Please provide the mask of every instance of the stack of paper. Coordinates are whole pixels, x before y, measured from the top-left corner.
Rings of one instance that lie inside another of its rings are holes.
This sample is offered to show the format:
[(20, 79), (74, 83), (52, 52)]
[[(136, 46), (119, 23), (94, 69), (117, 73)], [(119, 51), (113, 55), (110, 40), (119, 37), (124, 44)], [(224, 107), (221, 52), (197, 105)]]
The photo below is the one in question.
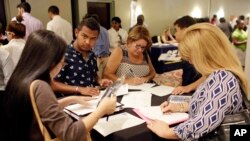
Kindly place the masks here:
[(169, 125), (170, 125), (182, 122), (188, 119), (189, 117), (190, 116), (186, 113), (169, 113), (163, 114), (160, 108), (160, 106), (151, 106), (153, 107), (149, 107), (134, 109), (134, 110), (140, 117), (146, 121), (148, 121), (156, 119), (161, 120), (165, 122)]
[(139, 125), (145, 122), (145, 121), (130, 114), (126, 112), (123, 113), (114, 115), (110, 116), (109, 115), (109, 119), (107, 122), (106, 118), (101, 118), (94, 127), (94, 129), (104, 136), (106, 136), (114, 132), (126, 129), (134, 126)]

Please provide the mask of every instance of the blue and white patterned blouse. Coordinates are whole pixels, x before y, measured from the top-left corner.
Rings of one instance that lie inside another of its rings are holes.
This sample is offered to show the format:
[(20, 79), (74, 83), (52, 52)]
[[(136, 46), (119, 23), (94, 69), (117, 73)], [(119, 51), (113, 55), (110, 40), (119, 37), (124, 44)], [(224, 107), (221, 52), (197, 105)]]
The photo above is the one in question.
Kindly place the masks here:
[(67, 48), (65, 55), (65, 65), (55, 79), (66, 84), (70, 85), (87, 87), (88, 86), (92, 86), (96, 84), (97, 71), (98, 71), (97, 65), (96, 58), (93, 52), (90, 53), (88, 59), (89, 60), (84, 60), (82, 54), (76, 50), (74, 49), (72, 45), (69, 45)]
[(239, 83), (237, 78), (230, 72), (225, 70), (218, 70), (208, 76), (203, 84), (201, 84), (193, 95), (189, 105), (189, 110), (190, 118), (186, 121), (182, 123), (175, 127), (174, 126), (174, 131), (180, 139), (185, 140), (196, 140), (201, 137), (210, 132), (220, 125), (225, 116), (229, 114), (235, 113), (243, 109), (242, 104), (242, 96)]

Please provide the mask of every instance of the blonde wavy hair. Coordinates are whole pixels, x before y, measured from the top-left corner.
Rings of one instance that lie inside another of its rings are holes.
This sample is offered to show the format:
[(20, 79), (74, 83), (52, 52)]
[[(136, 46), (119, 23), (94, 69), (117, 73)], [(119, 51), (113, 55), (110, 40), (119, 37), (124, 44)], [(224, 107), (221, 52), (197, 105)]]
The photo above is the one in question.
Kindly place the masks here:
[(127, 40), (127, 43), (134, 42), (138, 40), (143, 39), (147, 42), (147, 46), (146, 47), (147, 49), (151, 47), (152, 43), (151, 37), (149, 32), (147, 28), (143, 26), (139, 25), (138, 25), (135, 27), (129, 32)]
[(237, 76), (240, 81), (243, 90), (247, 95), (247, 86), (248, 86), (245, 74), (244, 75), (243, 69), (231, 43), (230, 43), (228, 39), (222, 31), (217, 27), (209, 23), (198, 23), (187, 28), (185, 32), (182, 40), (179, 45), (179, 49), (181, 57), (185, 60), (189, 61), (193, 64), (197, 71), (201, 73), (203, 76), (207, 76), (217, 70), (226, 70), (230, 71)]

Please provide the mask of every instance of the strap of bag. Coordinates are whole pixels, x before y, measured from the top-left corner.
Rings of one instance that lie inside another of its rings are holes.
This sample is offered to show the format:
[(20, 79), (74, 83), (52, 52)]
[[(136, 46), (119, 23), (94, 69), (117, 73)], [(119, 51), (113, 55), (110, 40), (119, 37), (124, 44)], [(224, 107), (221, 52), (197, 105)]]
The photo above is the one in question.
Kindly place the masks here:
[(44, 125), (43, 124), (40, 117), (37, 107), (34, 96), (34, 87), (35, 83), (39, 80), (36, 80), (32, 82), (30, 86), (30, 96), (33, 109), (34, 112), (38, 123), (39, 125), (40, 130), (43, 136), (44, 136), (44, 140), (46, 141), (50, 141), (52, 140), (50, 135), (48, 131)]

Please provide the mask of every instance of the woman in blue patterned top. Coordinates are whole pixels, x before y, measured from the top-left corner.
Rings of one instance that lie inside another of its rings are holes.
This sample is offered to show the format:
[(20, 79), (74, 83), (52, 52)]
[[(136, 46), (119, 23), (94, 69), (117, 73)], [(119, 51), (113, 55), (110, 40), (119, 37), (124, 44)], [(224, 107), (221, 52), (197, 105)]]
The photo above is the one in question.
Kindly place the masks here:
[(201, 84), (193, 95), (190, 103), (181, 103), (177, 104), (165, 102), (161, 104), (162, 113), (169, 112), (189, 112), (190, 116), (188, 120), (174, 127), (170, 128), (167, 124), (162, 121), (156, 120), (148, 123), (148, 128), (162, 138), (188, 140), (196, 140), (212, 131), (220, 125), (226, 115), (232, 114), (242, 110), (242, 95), (240, 85), (245, 93), (247, 93), (247, 81), (240, 63), (235, 53), (231, 44), (220, 29), (208, 23), (201, 23), (188, 27), (183, 39), (180, 43), (180, 48), (179, 48), (182, 58), (192, 63), (197, 70), (204, 76), (206, 76), (206, 80)]

